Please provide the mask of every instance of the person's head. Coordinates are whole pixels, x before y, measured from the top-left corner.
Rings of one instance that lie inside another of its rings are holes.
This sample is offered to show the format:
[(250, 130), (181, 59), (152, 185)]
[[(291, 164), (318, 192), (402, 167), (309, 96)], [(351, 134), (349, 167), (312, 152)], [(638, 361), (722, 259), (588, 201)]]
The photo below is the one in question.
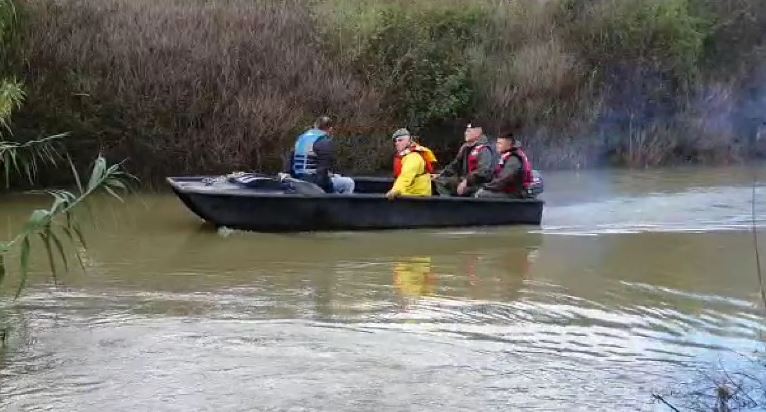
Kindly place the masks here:
[(464, 135), (466, 143), (473, 143), (479, 140), (483, 134), (483, 130), (482, 127), (473, 125), (469, 123), (466, 128)]
[(401, 128), (394, 132), (392, 136), (394, 143), (395, 148), (397, 152), (401, 152), (408, 148), (412, 143), (412, 137), (409, 131), (405, 128)]
[(499, 153), (504, 153), (510, 151), (516, 144), (516, 137), (512, 133), (508, 132), (509, 133), (504, 133), (499, 135), (496, 140), (496, 151)]
[(318, 117), (314, 124), (314, 128), (321, 130), (331, 135), (334, 129), (334, 122), (332, 118), (328, 116), (325, 115)]

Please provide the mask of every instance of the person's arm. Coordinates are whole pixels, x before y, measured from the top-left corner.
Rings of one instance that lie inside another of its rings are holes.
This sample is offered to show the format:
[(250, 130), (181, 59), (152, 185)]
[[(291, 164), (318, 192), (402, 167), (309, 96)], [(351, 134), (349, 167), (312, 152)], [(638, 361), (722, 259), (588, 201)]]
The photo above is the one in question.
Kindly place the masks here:
[(497, 192), (500, 192), (513, 183), (518, 178), (521, 171), (522, 165), (518, 158), (511, 155), (504, 164), (500, 174), (484, 186), (484, 189)]
[(283, 157), (283, 173), (285, 173), (291, 175), (293, 174), (293, 165), (294, 153), (294, 149), (289, 151), (289, 157)]
[(317, 184), (327, 191), (332, 191), (332, 186), (330, 176), (330, 172), (335, 164), (335, 146), (330, 138), (322, 138), (314, 143), (313, 150), (317, 159)]
[(443, 170), (440, 175), (445, 177), (458, 176), (460, 175), (461, 167), (464, 151), (467, 148), (464, 144), (459, 150), (456, 156)]
[(483, 184), (492, 180), (494, 172), (495, 158), (490, 148), (486, 146), (478, 152), (478, 163), (477, 168), (466, 176), (466, 181), (467, 185), (472, 186)]
[(390, 192), (392, 196), (397, 196), (404, 192), (412, 183), (417, 176), (422, 173), (425, 167), (425, 163), (422, 157), (416, 154), (409, 154), (402, 159), (402, 170), (399, 176), (396, 180)]
[(317, 170), (318, 174), (328, 174), (333, 168), (335, 161), (335, 146), (331, 139), (327, 138), (323, 138), (314, 143), (313, 150), (317, 159)]

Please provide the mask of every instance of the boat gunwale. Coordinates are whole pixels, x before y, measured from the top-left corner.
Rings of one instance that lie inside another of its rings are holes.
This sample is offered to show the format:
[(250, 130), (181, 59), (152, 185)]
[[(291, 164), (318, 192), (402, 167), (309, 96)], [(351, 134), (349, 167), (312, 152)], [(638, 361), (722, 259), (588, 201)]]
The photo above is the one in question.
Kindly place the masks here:
[[(333, 194), (311, 195), (299, 194), (259, 192), (251, 189), (203, 189), (183, 187), (176, 181), (177, 177), (166, 177), (167, 182), (177, 191), (188, 194), (211, 195), (233, 197), (265, 198), (284, 199), (330, 200), (337, 199), (385, 199), (384, 194), (368, 194), (364, 193), (356, 194)], [(513, 199), (491, 198), (428, 196), (401, 196), (394, 201), (442, 202), (481, 203), (536, 204), (544, 204), (546, 201), (539, 199)], [(183, 179), (192, 179), (196, 177), (187, 177)]]

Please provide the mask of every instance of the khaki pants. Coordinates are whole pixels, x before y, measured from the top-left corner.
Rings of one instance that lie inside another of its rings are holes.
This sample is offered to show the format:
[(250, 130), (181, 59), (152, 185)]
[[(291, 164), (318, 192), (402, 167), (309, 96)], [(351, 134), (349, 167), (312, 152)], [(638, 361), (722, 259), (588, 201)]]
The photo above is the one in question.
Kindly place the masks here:
[(485, 198), (508, 199), (522, 199), (523, 197), (519, 195), (515, 194), (508, 193), (502, 192), (497, 192), (484, 189), (479, 189), (474, 197), (481, 198)]
[[(462, 178), (452, 176), (448, 177), (439, 177), (434, 181), (437, 191), (440, 196), (458, 196), (457, 192), (457, 188), (462, 179)], [(469, 186), (467, 192), (461, 196), (468, 197), (473, 196), (479, 188), (474, 186)]]

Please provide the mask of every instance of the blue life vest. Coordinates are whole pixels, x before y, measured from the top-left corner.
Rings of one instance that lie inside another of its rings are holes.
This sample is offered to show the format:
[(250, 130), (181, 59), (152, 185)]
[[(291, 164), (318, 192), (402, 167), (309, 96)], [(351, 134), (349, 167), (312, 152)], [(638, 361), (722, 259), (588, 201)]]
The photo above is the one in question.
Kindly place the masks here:
[(315, 174), (317, 171), (317, 158), (313, 148), (315, 142), (327, 136), (327, 132), (317, 129), (310, 129), (298, 137), (295, 145), (292, 166), (292, 170), (295, 175)]

